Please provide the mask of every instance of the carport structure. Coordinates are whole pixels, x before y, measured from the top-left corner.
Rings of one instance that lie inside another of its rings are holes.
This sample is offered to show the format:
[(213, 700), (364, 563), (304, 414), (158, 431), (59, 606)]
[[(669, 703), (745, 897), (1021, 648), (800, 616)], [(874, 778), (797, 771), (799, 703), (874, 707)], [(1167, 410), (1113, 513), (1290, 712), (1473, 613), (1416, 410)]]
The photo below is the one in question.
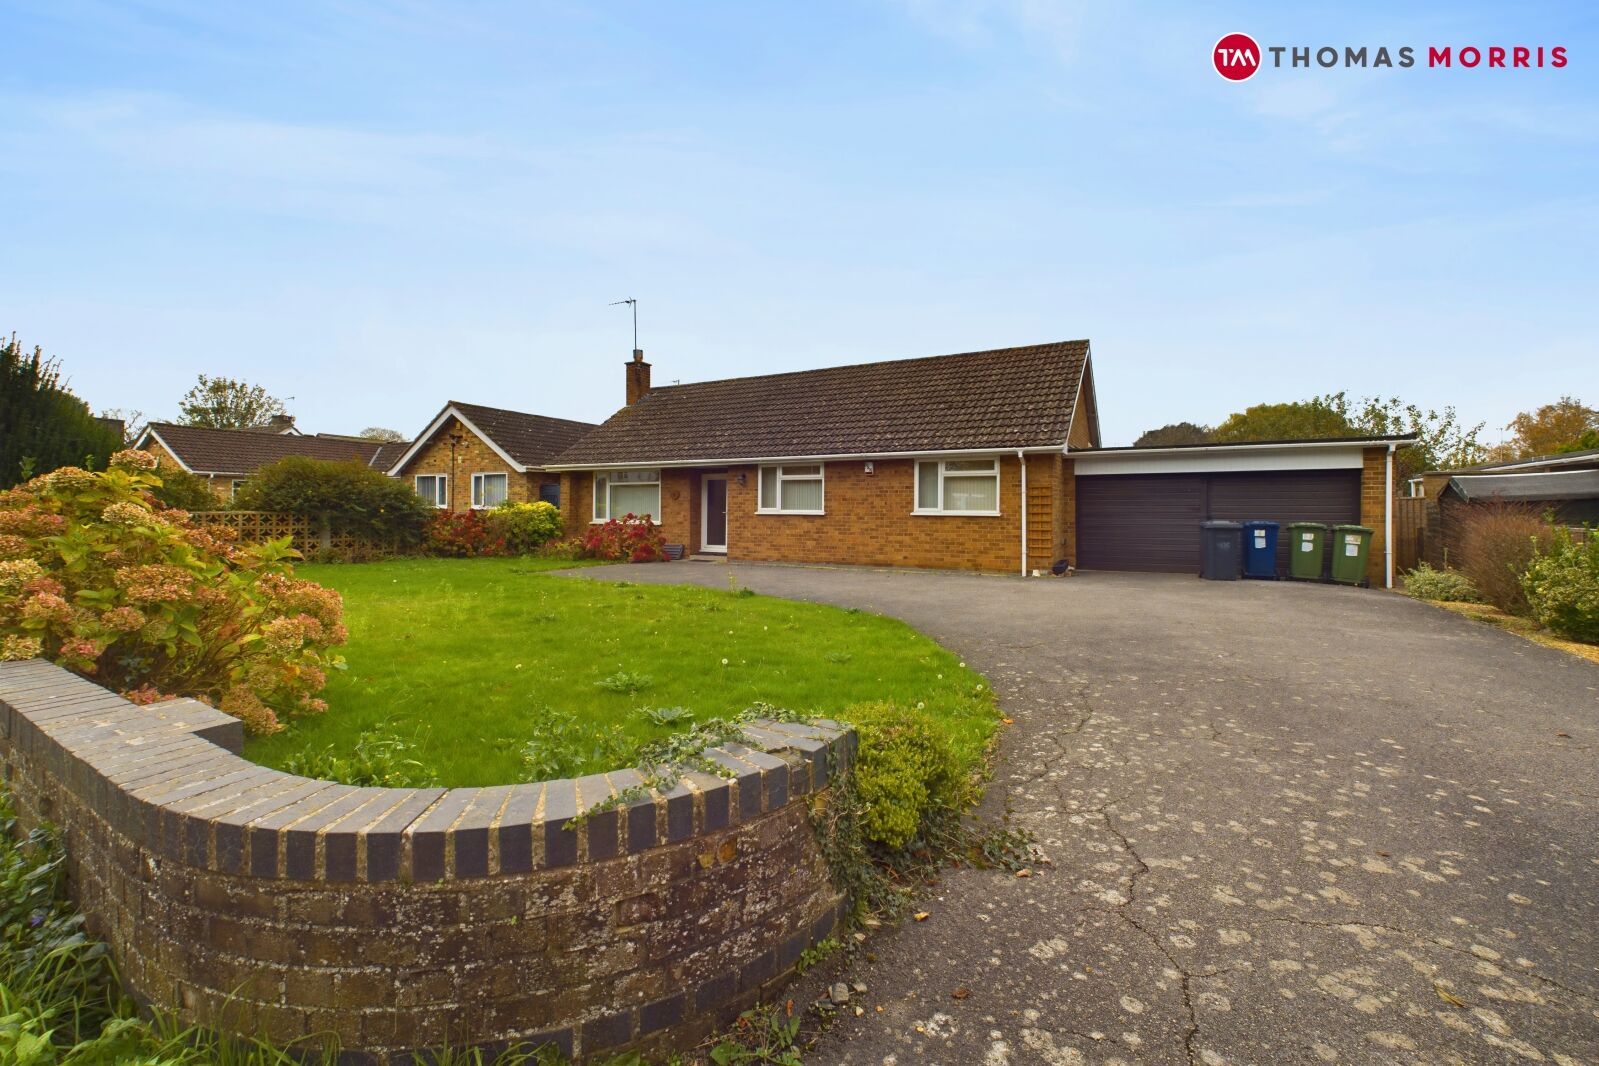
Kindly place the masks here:
[[(1076, 564), (1080, 569), (1198, 573), (1200, 565), (1200, 523), (1209, 519), (1292, 521), (1360, 524), (1374, 529), (1366, 579), (1375, 587), (1392, 587), (1392, 515), (1394, 451), (1415, 439), (1409, 435), (1150, 448), (1104, 448), (1074, 453)], [(1279, 545), (1279, 568), (1286, 570), (1287, 537)]]

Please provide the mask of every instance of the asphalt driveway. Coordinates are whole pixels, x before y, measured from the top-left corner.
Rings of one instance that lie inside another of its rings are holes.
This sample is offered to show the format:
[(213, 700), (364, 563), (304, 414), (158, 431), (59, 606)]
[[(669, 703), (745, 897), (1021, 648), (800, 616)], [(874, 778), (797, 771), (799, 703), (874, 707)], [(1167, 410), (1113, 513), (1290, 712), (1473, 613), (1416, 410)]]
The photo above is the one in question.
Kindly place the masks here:
[(817, 1063), (1075, 1064), (1082, 1063), (1599, 1063), (1599, 666), (1388, 593), (1335, 587), (1109, 574), (1047, 580), (679, 562), (588, 571), (585, 578), (725, 585), (881, 611), (924, 630), (988, 675), (1012, 719), (986, 806), (1033, 831), (1053, 864), (1024, 879), (993, 871), (954, 871), (929, 903), (930, 918), (874, 938), (875, 961), (856, 967), (866, 1013), (840, 1022), (806, 1060)]

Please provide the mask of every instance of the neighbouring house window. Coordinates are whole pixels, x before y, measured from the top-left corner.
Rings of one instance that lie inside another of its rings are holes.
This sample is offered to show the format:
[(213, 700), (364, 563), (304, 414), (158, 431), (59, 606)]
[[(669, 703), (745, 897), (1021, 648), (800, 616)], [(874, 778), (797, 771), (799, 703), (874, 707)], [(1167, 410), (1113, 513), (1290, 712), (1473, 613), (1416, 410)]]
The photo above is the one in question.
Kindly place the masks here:
[(538, 496), (540, 500), (558, 507), (560, 506), (560, 483), (544, 483), (539, 486)]
[(998, 459), (935, 460), (918, 461), (916, 465), (915, 512), (927, 514), (970, 514), (997, 515), (999, 511), (999, 482)]
[(504, 502), (508, 494), (508, 475), (504, 473), (473, 473), (472, 478), (472, 508), (493, 508)]
[(793, 513), (824, 514), (824, 477), (822, 464), (796, 465), (767, 466), (760, 468), (760, 492), (757, 513)]
[(239, 489), (246, 483), (246, 479), (232, 479), (230, 485), (229, 495), (230, 499), (236, 498)]
[(622, 518), (629, 514), (641, 517), (648, 516), (658, 521), (660, 514), (660, 472), (654, 469), (619, 471), (595, 475), (593, 517), (598, 523), (611, 518)]
[(449, 506), (448, 491), (448, 475), (417, 475), (414, 480), (417, 494), (429, 505), (438, 508), (445, 508)]

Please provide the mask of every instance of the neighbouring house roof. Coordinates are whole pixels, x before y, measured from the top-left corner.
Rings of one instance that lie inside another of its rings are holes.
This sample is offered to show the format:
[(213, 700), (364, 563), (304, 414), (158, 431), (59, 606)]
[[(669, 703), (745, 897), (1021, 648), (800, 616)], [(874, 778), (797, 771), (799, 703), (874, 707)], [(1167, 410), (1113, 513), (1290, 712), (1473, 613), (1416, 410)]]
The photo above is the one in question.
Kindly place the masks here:
[(387, 469), (394, 476), (454, 417), (477, 435), (518, 472), (542, 468), (596, 427), (590, 423), (458, 402), (450, 401), (416, 440), (397, 453)]
[(1319, 437), (1315, 438), (1289, 438), (1269, 440), (1220, 443), (1210, 442), (1155, 446), (1117, 446), (1095, 449), (1095, 454), (1116, 452), (1135, 453), (1140, 455), (1164, 452), (1181, 452), (1276, 449), (1333, 445), (1357, 448), (1411, 443), (1418, 438), (1415, 433), (1392, 435)]
[(1529, 472), (1570, 467), (1599, 469), (1599, 449), (1586, 449), (1576, 451), (1543, 455), (1512, 460), (1488, 462), (1457, 468), (1453, 470), (1427, 471), (1426, 474), (1461, 474)]
[(1599, 470), (1541, 472), (1471, 475), (1456, 475), (1450, 479), (1450, 489), (1468, 501), (1492, 499), (1538, 501), (1551, 501), (1585, 499), (1599, 499)]
[(300, 456), (328, 460), (356, 460), (384, 470), (376, 461), (407, 446), (373, 442), (259, 432), (248, 430), (226, 430), (157, 422), (147, 426), (136, 446), (143, 448), (154, 438), (186, 469), (197, 474), (247, 476), (263, 466), (289, 456)]
[(1065, 447), (1085, 378), (1092, 390), (1088, 340), (1075, 341), (658, 387), (618, 412), (550, 465), (556, 468), (861, 455), (885, 455)]

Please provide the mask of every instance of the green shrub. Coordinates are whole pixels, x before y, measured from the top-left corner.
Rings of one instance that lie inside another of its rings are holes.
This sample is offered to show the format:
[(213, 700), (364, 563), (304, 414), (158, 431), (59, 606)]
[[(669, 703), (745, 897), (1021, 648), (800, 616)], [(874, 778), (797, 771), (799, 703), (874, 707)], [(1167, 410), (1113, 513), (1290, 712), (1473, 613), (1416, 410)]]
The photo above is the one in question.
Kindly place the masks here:
[(568, 538), (549, 541), (539, 549), (538, 553), (541, 557), (574, 561), (587, 558), (587, 553), (582, 540), (577, 538)]
[(1488, 502), (1470, 505), (1459, 520), (1458, 566), (1485, 601), (1507, 613), (1525, 615), (1530, 610), (1520, 580), (1531, 561), (1549, 546), (1553, 533), (1551, 525), (1532, 507), (1512, 502)]
[(867, 703), (850, 708), (841, 716), (856, 727), (860, 746), (855, 771), (855, 784), (863, 806), (862, 827), (866, 839), (891, 849), (902, 848), (918, 835), (926, 822), (942, 812), (957, 812), (969, 802), (969, 789), (956, 754), (934, 719), (923, 711), (885, 703)]
[(178, 467), (166, 466), (155, 471), (160, 483), (151, 487), (148, 492), (165, 507), (188, 511), (205, 511), (220, 510), (223, 506), (212, 490), (208, 480)]
[(109, 456), (121, 446), (120, 432), (94, 417), (88, 406), (61, 382), (58, 362), (45, 358), (38, 347), (28, 354), (14, 336), (0, 343), (0, 488), (5, 488), (66, 465), (81, 463), (93, 469), (105, 469)]
[(503, 541), (507, 552), (518, 555), (532, 554), (559, 536), (563, 528), (560, 510), (550, 503), (541, 500), (527, 503), (514, 503), (507, 500), (488, 514), (489, 524)]
[(240, 487), (231, 505), (233, 509), (295, 514), (323, 523), (334, 533), (346, 533), (403, 546), (421, 543), (425, 521), (433, 512), (408, 484), (357, 461), (327, 461), (293, 455), (261, 468)]
[(1457, 571), (1449, 569), (1435, 569), (1424, 562), (1406, 574), (1404, 580), (1404, 590), (1413, 597), (1424, 600), (1452, 602), (1481, 602), (1481, 597), (1468, 578)]
[(0, 495), (0, 660), (43, 657), (145, 704), (178, 695), (199, 698), (241, 719), (255, 733), (280, 729), (279, 717), (326, 710), (316, 695), (326, 683), (326, 670), (343, 664), (329, 649), (346, 640), (339, 594), (293, 577), (287, 538), (245, 548), (191, 522), (183, 512), (154, 510), (150, 495), (156, 458), (143, 451), (122, 451), (113, 456), (111, 470), (98, 474), (67, 466)]
[(344, 752), (332, 745), (320, 750), (297, 753), (284, 764), (285, 771), (305, 777), (332, 781), (359, 787), (421, 788), (437, 785), (437, 777), (418, 760), (409, 756), (416, 746), (413, 742), (397, 736), (387, 735), (376, 729), (369, 729), (360, 734), (351, 750)]
[(1578, 641), (1599, 644), (1599, 532), (1588, 530), (1585, 543), (1578, 543), (1564, 528), (1556, 530), (1549, 550), (1532, 560), (1521, 580), (1532, 616), (1542, 625), (1559, 635)]

